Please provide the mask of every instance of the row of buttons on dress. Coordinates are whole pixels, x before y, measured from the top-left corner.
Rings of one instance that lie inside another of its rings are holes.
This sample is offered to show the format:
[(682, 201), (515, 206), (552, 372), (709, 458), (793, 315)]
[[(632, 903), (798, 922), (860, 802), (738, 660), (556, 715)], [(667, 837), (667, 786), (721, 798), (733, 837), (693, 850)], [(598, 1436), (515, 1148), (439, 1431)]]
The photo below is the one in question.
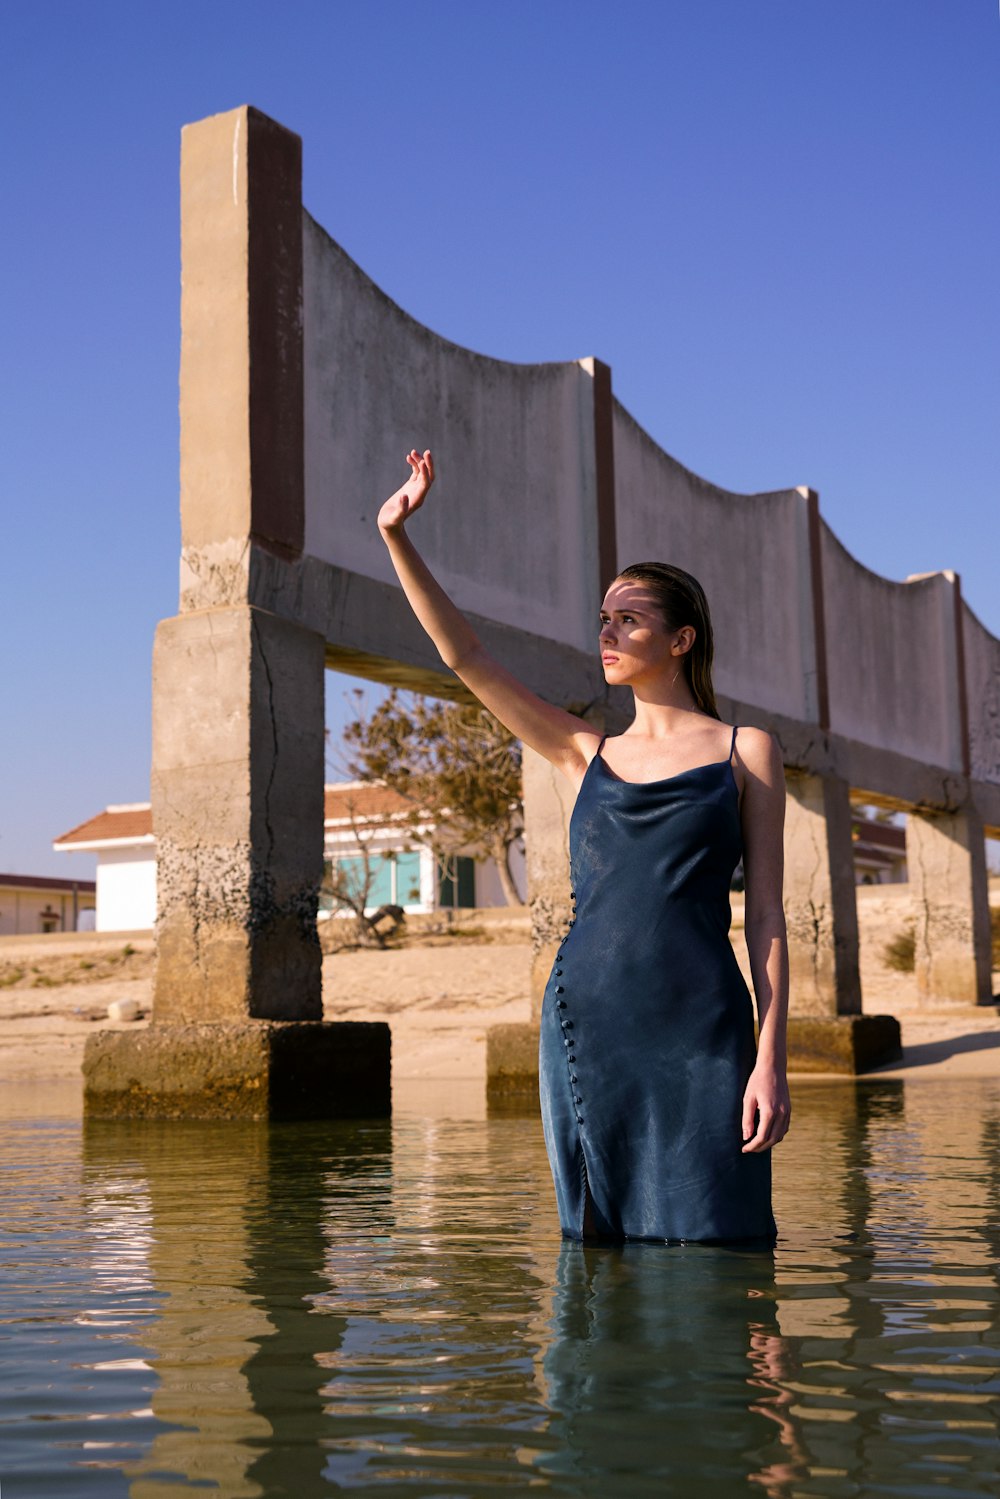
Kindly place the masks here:
[[(576, 1061), (573, 1038), (567, 1033), (573, 1030), (573, 1020), (560, 1017), (560, 1024), (564, 1033), (564, 1044), (567, 1049), (567, 1062), (573, 1065)], [(575, 921), (576, 898), (575, 893), (571, 891), (571, 897), (574, 913), (568, 924), (571, 928)], [(562, 1011), (567, 1008), (567, 1000), (558, 997), (555, 1002), (558, 1010)], [(555, 994), (562, 995), (565, 991), (565, 986), (558, 983), (555, 986)], [(583, 1101), (579, 1094), (574, 1093), (573, 1098), (574, 1104), (578, 1107)], [(575, 1086), (579, 1080), (576, 1072), (570, 1072), (570, 1081)], [(564, 971), (557, 965), (553, 971), (556, 977), (561, 977)], [(558, 965), (564, 955), (560, 950), (555, 957)], [(577, 1112), (576, 1117), (578, 1123), (584, 1123), (583, 1116)]]

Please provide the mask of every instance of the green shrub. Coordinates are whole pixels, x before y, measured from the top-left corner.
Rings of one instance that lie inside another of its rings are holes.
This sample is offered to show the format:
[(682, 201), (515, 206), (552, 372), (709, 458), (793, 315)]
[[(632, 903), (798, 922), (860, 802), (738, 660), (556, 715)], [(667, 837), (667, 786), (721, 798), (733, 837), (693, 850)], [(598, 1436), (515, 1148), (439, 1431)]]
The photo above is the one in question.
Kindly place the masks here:
[(885, 965), (899, 972), (913, 972), (915, 968), (915, 928), (911, 923), (882, 948)]

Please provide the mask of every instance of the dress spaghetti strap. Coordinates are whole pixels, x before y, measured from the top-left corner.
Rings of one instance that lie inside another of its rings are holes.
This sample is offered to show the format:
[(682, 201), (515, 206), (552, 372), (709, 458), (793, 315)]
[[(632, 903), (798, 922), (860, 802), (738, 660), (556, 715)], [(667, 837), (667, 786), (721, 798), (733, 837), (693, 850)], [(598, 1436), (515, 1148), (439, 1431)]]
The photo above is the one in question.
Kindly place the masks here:
[(734, 725), (730, 750), (728, 758), (731, 761), (736, 742), (736, 735), (738, 726)]

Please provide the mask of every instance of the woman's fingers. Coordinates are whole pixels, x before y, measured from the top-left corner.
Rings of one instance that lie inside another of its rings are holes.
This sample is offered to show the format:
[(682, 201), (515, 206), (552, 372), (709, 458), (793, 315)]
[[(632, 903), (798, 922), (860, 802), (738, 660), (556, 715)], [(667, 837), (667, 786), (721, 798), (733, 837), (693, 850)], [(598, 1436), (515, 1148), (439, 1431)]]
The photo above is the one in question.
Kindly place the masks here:
[[(744, 1118), (743, 1131), (745, 1142), (742, 1147), (742, 1153), (750, 1151), (759, 1151), (770, 1148), (783, 1138), (787, 1131), (790, 1120), (790, 1110), (779, 1101), (772, 1106), (766, 1100), (758, 1105), (755, 1097), (751, 1095), (744, 1103)], [(755, 1106), (758, 1110), (759, 1118), (756, 1130), (748, 1140), (746, 1137), (753, 1128), (753, 1116)], [(747, 1121), (748, 1106), (750, 1119), (749, 1125)]]
[(765, 1112), (761, 1110), (756, 1132), (752, 1134), (751, 1138), (745, 1142), (742, 1148), (743, 1152), (759, 1150), (765, 1148), (767, 1123), (768, 1121)]
[(744, 1140), (748, 1140), (754, 1133), (754, 1124), (757, 1101), (756, 1092), (748, 1091), (745, 1095), (743, 1103), (742, 1124), (742, 1135)]

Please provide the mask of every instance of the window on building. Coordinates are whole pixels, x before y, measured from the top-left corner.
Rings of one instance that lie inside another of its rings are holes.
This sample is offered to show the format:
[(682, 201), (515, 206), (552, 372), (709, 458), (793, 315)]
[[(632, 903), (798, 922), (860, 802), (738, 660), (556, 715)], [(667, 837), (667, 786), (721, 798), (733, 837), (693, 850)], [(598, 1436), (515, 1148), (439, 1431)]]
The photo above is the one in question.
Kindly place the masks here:
[[(374, 909), (382, 905), (393, 904), (410, 907), (420, 904), (420, 851), (404, 852), (392, 852), (368, 855), (372, 882), (368, 895), (366, 909)], [(357, 898), (361, 896), (365, 879), (364, 858), (360, 855), (337, 855), (338, 866), (350, 892)], [(320, 910), (327, 911), (334, 909), (334, 901), (327, 893), (320, 899)], [(330, 870), (331, 861), (327, 859), (326, 866)]]
[(455, 856), (446, 862), (439, 859), (437, 866), (438, 888), (438, 902), (441, 907), (475, 907), (475, 863), (473, 858), (468, 856)]
[(399, 852), (395, 857), (395, 903), (404, 906), (419, 905), (421, 897), (420, 872), (420, 851)]

